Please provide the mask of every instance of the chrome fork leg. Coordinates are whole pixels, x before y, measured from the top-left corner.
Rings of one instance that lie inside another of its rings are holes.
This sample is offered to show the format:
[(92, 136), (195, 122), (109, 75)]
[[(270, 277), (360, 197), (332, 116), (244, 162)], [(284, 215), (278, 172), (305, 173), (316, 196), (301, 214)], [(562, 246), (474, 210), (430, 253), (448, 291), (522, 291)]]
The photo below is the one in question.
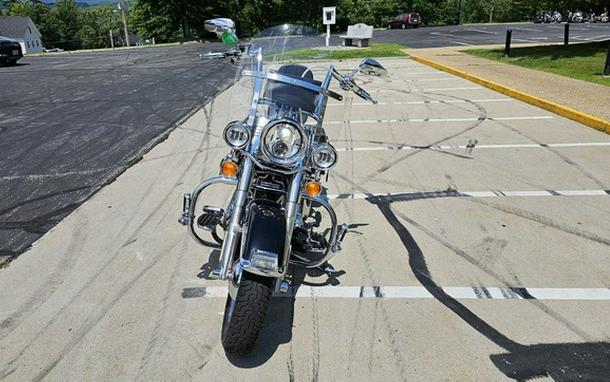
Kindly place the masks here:
[(286, 210), (286, 231), (284, 253), (282, 271), (285, 272), (287, 268), (291, 251), (291, 244), (292, 234), (295, 222), (300, 196), (302, 176), (303, 177), (302, 171), (300, 171), (295, 174), (291, 184), (285, 206)]
[(233, 213), (225, 236), (220, 256), (220, 267), (219, 279), (226, 279), (230, 273), (232, 264), (232, 259), (238, 244), (242, 229), (241, 224), (241, 220), (248, 194), (253, 168), (253, 164), (251, 158), (245, 158), (240, 177), (235, 194), (235, 201)]

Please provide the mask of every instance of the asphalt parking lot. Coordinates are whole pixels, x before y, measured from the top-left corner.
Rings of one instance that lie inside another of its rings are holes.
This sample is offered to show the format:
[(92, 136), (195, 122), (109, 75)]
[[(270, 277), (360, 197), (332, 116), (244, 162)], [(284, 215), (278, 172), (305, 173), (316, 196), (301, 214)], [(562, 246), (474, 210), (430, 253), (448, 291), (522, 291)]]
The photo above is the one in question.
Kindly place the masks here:
[[(414, 48), (425, 48), (449, 46), (504, 44), (507, 29), (513, 29), (512, 43), (562, 43), (564, 36), (564, 24), (546, 24), (518, 23), (516, 24), (488, 24), (466, 25), (434, 27), (423, 27), (415, 29), (405, 29), (380, 30), (374, 32), (374, 40), (381, 42), (396, 42)], [(570, 39), (571, 43), (610, 40), (610, 24), (597, 23), (591, 24), (570, 24)]]
[[(222, 93), (112, 183), (100, 191), (35, 244), (30, 252), (1, 272), (0, 289), (0, 377), (8, 381), (51, 380), (473, 380), (542, 379), (562, 381), (606, 379), (610, 372), (609, 284), (610, 210), (610, 136), (453, 76), (405, 59), (380, 59), (392, 74), (389, 80), (367, 80), (366, 86), (379, 101), (376, 106), (348, 97), (346, 104), (331, 103), (327, 113), (327, 131), (341, 155), (327, 190), (341, 220), (358, 226), (344, 241), (344, 249), (331, 263), (343, 273), (333, 280), (310, 274), (290, 292), (295, 298), (275, 297), (264, 331), (251, 356), (228, 359), (219, 340), (227, 284), (206, 278), (219, 255), (196, 245), (176, 220), (181, 207), (181, 193), (191, 191), (203, 178), (217, 173), (217, 163), (227, 151), (219, 135), (226, 121), (231, 90)], [(337, 67), (350, 70), (357, 61), (343, 61)]]
[(188, 44), (181, 46), (25, 57), (14, 67), (0, 67), (0, 188), (2, 192), (0, 203), (0, 258), (16, 256), (76, 208), (93, 193), (140, 157), (152, 142), (159, 139), (173, 126), (194, 109), (208, 100), (228, 84), (234, 71), (230, 64), (200, 59), (198, 54), (208, 49), (218, 49), (221, 44)]

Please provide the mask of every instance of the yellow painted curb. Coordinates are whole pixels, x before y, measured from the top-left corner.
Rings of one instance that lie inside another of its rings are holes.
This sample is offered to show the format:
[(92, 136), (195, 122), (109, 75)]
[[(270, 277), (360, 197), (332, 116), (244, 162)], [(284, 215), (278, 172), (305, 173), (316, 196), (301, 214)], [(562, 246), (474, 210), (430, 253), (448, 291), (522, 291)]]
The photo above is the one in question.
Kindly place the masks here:
[(469, 80), (496, 91), (528, 103), (537, 106), (596, 129), (610, 134), (610, 122), (590, 115), (557, 103), (540, 98), (518, 90), (471, 74), (445, 65), (421, 56), (410, 54), (410, 58), (416, 61)]

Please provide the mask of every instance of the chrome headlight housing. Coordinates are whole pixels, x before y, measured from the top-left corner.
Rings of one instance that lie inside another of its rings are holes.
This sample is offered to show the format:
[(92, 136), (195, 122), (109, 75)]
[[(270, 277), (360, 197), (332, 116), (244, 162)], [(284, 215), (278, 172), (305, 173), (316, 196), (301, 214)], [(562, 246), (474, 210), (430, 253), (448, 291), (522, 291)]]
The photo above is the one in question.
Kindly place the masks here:
[(228, 146), (234, 149), (242, 149), (247, 146), (247, 145), (250, 140), (250, 130), (243, 122), (239, 121), (231, 121), (225, 128), (223, 133), (223, 137)]
[(307, 136), (303, 128), (297, 122), (286, 119), (272, 121), (265, 126), (262, 133), (262, 148), (265, 155), (272, 163), (282, 165), (290, 165), (296, 163), (299, 159), (303, 157), (307, 144)]
[(327, 170), (331, 168), (336, 164), (337, 160), (337, 152), (333, 146), (327, 143), (325, 143), (318, 146), (313, 150), (311, 158), (314, 166), (320, 170)]

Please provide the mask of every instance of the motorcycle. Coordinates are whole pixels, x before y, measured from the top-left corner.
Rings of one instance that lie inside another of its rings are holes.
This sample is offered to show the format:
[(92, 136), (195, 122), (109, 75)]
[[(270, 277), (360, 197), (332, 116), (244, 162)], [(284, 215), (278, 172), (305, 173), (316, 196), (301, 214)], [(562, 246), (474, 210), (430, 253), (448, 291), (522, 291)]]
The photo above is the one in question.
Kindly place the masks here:
[(603, 23), (608, 23), (610, 20), (609, 15), (607, 10), (605, 10), (599, 17), (599, 21)]
[(550, 16), (550, 22), (559, 23), (560, 23), (563, 21), (563, 17), (561, 13), (559, 11), (554, 11), (552, 14), (551, 18)]
[[(326, 195), (323, 179), (336, 164), (338, 157), (324, 130), (324, 117), (329, 98), (341, 101), (345, 97), (330, 89), (332, 80), (337, 81), (341, 90), (350, 92), (370, 102), (377, 103), (355, 80), (358, 75), (387, 76), (387, 70), (375, 59), (365, 58), (352, 73), (341, 73), (332, 65), (322, 68), (323, 78), (315, 79), (313, 74), (321, 68), (294, 64), (283, 64), (276, 69), (264, 67), (264, 54), (279, 55), (291, 44), (302, 44), (304, 40), (296, 37), (319, 35), (309, 27), (286, 24), (267, 29), (247, 44), (239, 44), (234, 21), (219, 17), (205, 22), (205, 28), (231, 47), (227, 51), (202, 54), (205, 59), (230, 59), (237, 67), (236, 89), (249, 89), (248, 97), (239, 92), (240, 101), (249, 108), (246, 117), (228, 122), (222, 135), (230, 151), (220, 163), (220, 175), (206, 179), (191, 193), (184, 194), (182, 211), (179, 221), (199, 244), (220, 250), (219, 264), (210, 271), (211, 278), (229, 282), (221, 333), (221, 342), (227, 354), (244, 354), (252, 349), (263, 326), (272, 294), (289, 292), (296, 268), (316, 268), (329, 276), (337, 272), (328, 262), (339, 250), (349, 228), (347, 224), (338, 224), (336, 215)], [(226, 208), (206, 205), (198, 212), (198, 202), (207, 188), (218, 183), (235, 187)]]
[(571, 12), (569, 16), (569, 21), (573, 23), (584, 23), (587, 17), (587, 16), (584, 12), (580, 11), (575, 11), (577, 12)]

